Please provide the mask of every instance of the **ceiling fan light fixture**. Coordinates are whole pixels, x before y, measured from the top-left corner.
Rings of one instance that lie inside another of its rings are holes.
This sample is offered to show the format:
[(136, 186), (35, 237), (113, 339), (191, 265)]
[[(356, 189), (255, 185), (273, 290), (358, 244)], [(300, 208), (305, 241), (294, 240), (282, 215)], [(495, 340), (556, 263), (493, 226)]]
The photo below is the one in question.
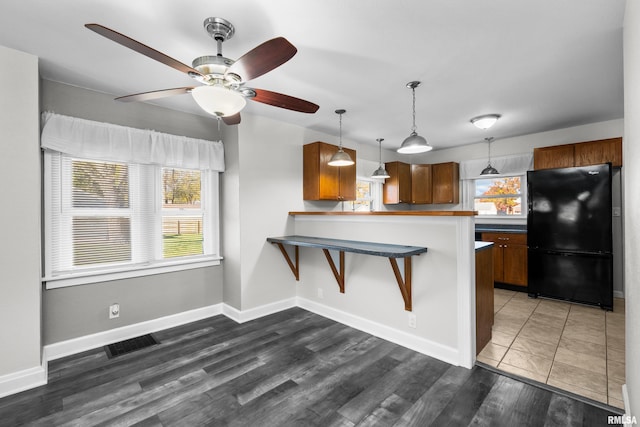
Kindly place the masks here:
[(343, 109), (339, 109), (334, 112), (339, 115), (339, 148), (337, 152), (333, 154), (333, 155), (327, 164), (330, 166), (335, 166), (339, 167), (350, 166), (355, 163), (348, 153), (343, 150), (342, 143), (342, 115), (347, 111)]
[(206, 85), (196, 87), (190, 92), (196, 102), (204, 111), (217, 117), (225, 117), (234, 115), (241, 111), (246, 106), (246, 101), (243, 95), (233, 90), (231, 90), (219, 85)]
[(490, 128), (497, 122), (501, 115), (497, 114), (488, 114), (486, 115), (478, 116), (471, 119), (470, 122), (475, 126), (480, 129), (485, 130)]

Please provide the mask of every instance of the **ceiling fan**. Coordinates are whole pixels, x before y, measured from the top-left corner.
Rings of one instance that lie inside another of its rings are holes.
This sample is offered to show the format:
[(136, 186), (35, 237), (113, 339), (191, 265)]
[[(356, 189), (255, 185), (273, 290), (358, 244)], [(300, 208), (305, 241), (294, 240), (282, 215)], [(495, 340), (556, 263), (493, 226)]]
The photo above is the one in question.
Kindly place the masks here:
[(222, 56), (222, 43), (234, 36), (235, 28), (230, 22), (222, 18), (211, 17), (204, 20), (204, 27), (207, 32), (217, 43), (217, 55), (202, 56), (193, 60), (191, 67), (125, 35), (96, 23), (85, 24), (85, 27), (111, 40), (146, 56), (187, 74), (203, 85), (166, 89), (129, 95), (115, 98), (119, 101), (146, 101), (171, 96), (191, 93), (194, 99), (204, 111), (222, 120), (229, 125), (240, 124), (240, 112), (245, 105), (247, 99), (290, 110), (307, 113), (315, 113), (320, 106), (308, 101), (268, 90), (245, 87), (245, 82), (258, 77), (278, 67), (293, 57), (298, 50), (282, 36), (264, 42), (235, 61)]

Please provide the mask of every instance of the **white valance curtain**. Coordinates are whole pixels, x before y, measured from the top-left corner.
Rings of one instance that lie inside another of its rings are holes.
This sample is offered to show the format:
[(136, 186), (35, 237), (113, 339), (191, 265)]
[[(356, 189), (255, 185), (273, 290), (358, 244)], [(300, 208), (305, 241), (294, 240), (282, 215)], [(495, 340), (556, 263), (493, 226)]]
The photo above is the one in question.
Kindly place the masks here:
[(224, 161), (224, 147), (221, 141), (211, 141), (180, 136), (93, 121), (45, 112), (43, 116), (43, 127), (41, 141), (42, 148), (82, 158), (144, 164), (155, 164), (172, 167), (223, 172), (225, 168)]
[[(524, 174), (528, 170), (533, 169), (533, 153), (522, 154), (496, 157), (491, 158), (491, 165), (498, 170), (500, 175), (506, 176)], [(484, 158), (464, 161), (460, 162), (460, 179), (467, 180), (481, 178), (480, 173), (487, 165), (488, 159)]]

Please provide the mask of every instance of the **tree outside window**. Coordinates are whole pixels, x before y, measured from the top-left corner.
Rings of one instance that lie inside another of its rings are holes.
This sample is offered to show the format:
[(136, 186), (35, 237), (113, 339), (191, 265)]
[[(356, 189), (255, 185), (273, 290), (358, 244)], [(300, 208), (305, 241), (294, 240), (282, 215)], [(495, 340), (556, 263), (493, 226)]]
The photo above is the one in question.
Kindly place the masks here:
[(474, 210), (478, 211), (478, 215), (501, 216), (520, 216), (523, 214), (522, 209), (522, 194), (521, 192), (522, 176), (509, 176), (504, 177), (481, 179), (476, 179), (475, 185)]

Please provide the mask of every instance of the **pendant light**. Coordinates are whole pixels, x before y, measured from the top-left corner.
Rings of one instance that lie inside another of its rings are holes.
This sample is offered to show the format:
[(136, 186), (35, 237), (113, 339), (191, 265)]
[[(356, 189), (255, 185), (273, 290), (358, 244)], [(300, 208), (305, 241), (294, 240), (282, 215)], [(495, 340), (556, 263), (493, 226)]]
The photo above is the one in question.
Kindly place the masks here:
[(500, 173), (495, 169), (495, 168), (491, 166), (491, 143), (494, 138), (492, 137), (488, 137), (484, 139), (488, 142), (488, 163), (487, 167), (482, 170), (480, 174), (481, 176), (486, 175), (496, 175)]
[(415, 88), (419, 86), (421, 82), (419, 81), (413, 81), (406, 84), (408, 88), (412, 89), (413, 97), (413, 125), (411, 134), (405, 139), (397, 150), (398, 153), (405, 154), (412, 154), (430, 151), (433, 147), (429, 145), (425, 138), (418, 135), (416, 131), (415, 114)]
[(375, 140), (379, 143), (379, 168), (373, 172), (371, 178), (379, 179), (383, 179), (390, 178), (390, 176), (383, 166), (382, 160), (381, 143), (384, 139), (383, 138), (379, 138)]
[(342, 115), (347, 111), (343, 109), (339, 109), (334, 112), (340, 116), (339, 125), (339, 132), (340, 137), (339, 142), (339, 150), (333, 155), (327, 165), (340, 167), (353, 165), (355, 162), (351, 158), (348, 153), (343, 150), (342, 143)]

